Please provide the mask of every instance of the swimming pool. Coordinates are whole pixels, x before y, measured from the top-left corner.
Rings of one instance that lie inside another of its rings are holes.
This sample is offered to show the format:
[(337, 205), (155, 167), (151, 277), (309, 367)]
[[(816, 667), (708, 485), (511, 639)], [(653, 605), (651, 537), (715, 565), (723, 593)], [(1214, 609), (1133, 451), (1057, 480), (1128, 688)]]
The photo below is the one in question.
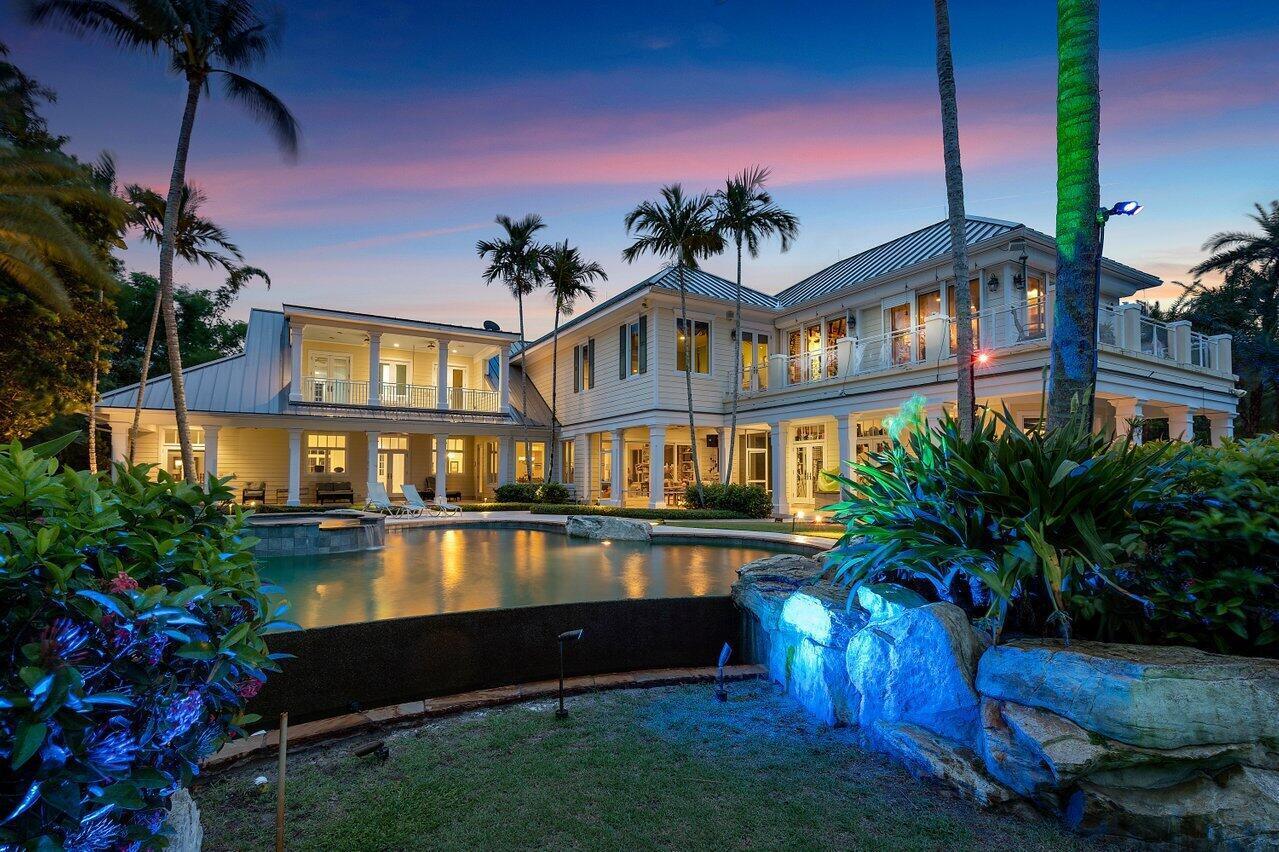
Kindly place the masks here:
[(572, 538), (548, 530), (470, 527), (445, 529), (421, 528), (388, 532), (384, 549), (351, 553), (262, 559), (262, 575), (283, 587), (292, 606), (290, 618), (306, 628), (472, 610), (636, 598), (691, 597), (728, 594), (738, 567), (753, 560), (788, 550), (783, 547), (713, 543), (602, 542)]

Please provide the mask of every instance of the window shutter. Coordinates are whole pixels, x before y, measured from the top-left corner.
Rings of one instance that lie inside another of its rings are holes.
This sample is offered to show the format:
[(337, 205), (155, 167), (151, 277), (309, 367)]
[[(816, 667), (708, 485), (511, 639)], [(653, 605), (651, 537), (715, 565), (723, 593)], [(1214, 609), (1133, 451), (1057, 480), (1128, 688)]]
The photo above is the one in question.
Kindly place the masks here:
[(639, 373), (646, 373), (647, 369), (647, 314), (639, 316)]
[(619, 346), (618, 362), (619, 372), (619, 380), (625, 380), (627, 375), (628, 354), (627, 350), (628, 336), (628, 328), (626, 324), (622, 324), (619, 328), (618, 346)]
[(590, 338), (588, 342), (588, 352), (587, 356), (588, 362), (587, 368), (588, 372), (589, 382), (588, 386), (593, 389), (595, 385), (595, 374), (594, 370), (595, 362), (595, 342), (594, 338)]
[(573, 348), (574, 376), (574, 393), (579, 392), (581, 388), (580, 349), (576, 344)]

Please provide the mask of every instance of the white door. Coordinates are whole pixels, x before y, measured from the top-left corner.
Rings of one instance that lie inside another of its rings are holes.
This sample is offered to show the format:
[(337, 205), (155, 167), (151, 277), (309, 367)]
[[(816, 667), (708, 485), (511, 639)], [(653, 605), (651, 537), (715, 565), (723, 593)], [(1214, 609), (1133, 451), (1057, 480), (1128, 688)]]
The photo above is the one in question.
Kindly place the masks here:
[(408, 364), (404, 362), (380, 362), (380, 393), (382, 404), (404, 406), (409, 404), (409, 381)]
[(351, 403), (351, 362), (349, 356), (329, 354), (315, 353), (311, 357), (311, 400), (317, 402), (328, 402)]
[(801, 501), (810, 501), (814, 499), (823, 463), (824, 448), (822, 444), (795, 444), (795, 499)]
[(394, 499), (401, 493), (401, 487), (406, 483), (407, 459), (407, 452), (400, 450), (378, 450), (378, 464), (377, 479), (385, 487), (387, 494)]

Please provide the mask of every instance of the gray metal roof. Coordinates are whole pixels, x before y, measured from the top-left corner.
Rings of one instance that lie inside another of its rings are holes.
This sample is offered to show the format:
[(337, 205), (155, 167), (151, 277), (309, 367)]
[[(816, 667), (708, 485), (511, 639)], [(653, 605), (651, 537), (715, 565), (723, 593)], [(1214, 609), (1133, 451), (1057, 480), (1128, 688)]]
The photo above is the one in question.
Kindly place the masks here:
[[(735, 300), (735, 283), (701, 269), (684, 268), (685, 286), (689, 294), (731, 302)], [(679, 293), (679, 273), (677, 267), (672, 266), (659, 272), (641, 283)], [(749, 306), (776, 310), (779, 306), (778, 298), (744, 286), (742, 290), (743, 303)]]

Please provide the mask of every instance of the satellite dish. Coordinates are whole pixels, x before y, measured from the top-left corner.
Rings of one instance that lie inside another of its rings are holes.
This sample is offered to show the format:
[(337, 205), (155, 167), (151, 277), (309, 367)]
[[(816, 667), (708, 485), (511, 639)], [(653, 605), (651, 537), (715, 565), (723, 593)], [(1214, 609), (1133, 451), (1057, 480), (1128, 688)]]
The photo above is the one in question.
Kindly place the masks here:
[(487, 331), (496, 332), (501, 331), (500, 326), (495, 322), (491, 320), (486, 320), (483, 324), (483, 328)]

